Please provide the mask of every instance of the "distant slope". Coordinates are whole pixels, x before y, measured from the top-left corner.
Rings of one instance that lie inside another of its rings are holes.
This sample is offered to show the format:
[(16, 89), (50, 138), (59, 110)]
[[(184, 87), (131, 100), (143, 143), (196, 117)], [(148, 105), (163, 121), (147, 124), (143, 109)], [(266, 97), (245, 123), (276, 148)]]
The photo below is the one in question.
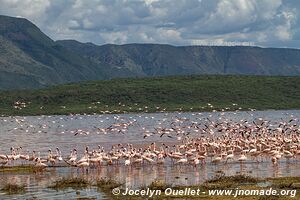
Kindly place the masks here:
[[(0, 114), (19, 115), (56, 114), (83, 113), (100, 113), (144, 112), (173, 111), (179, 110), (190, 111), (208, 111), (225, 109), (232, 110), (242, 109), (247, 111), (251, 108), (256, 109), (300, 109), (300, 77), (273, 77), (251, 76), (220, 76), (211, 75), (207, 76), (188, 76), (130, 79), (120, 79), (84, 82), (76, 84), (70, 84), (57, 86), (46, 89), (14, 91), (0, 91)], [(19, 110), (13, 108), (15, 101), (26, 102), (28, 107)], [(209, 102), (213, 107), (208, 106)]]
[(104, 64), (116, 66), (128, 69), (136, 74), (146, 76), (186, 75), (187, 74), (233, 74), (256, 75), (300, 75), (300, 50), (293, 49), (275, 48), (243, 47), (228, 47), (190, 46), (176, 47), (171, 45), (149, 44), (106, 45), (98, 46), (88, 43), (84, 44), (71, 40), (64, 40), (62, 41), (57, 41), (57, 43), (92, 60), (98, 61)]
[(5, 16), (0, 16), (0, 89), (15, 89), (38, 88), (58, 84), (88, 80), (94, 80), (109, 79), (119, 77), (145, 77), (179, 75), (216, 74), (270, 75), (295, 76), (300, 76), (300, 50), (295, 49), (291, 49), (247, 47), (215, 47), (195, 46), (177, 47), (169, 45), (151, 44), (106, 45), (98, 46), (91, 43), (82, 43), (72, 40), (53, 41), (31, 22), (25, 19)]
[[(0, 88), (28, 88), (70, 82), (75, 82), (83, 80), (89, 80), (106, 78), (102, 70), (99, 66), (57, 44), (43, 33), (33, 24), (26, 19), (0, 16), (0, 40), (1, 44), (0, 59), (0, 76), (6, 76), (3, 74), (10, 72), (10, 82), (5, 85), (1, 84)], [(29, 85), (21, 83), (19, 77), (24, 77), (30, 80)]]
[(1, 88), (7, 89), (12, 88), (22, 88), (23, 86), (30, 87), (46, 86), (52, 83), (53, 80), (59, 82), (59, 78), (53, 69), (35, 60), (26, 54), (10, 41), (6, 40), (0, 35), (0, 84)]

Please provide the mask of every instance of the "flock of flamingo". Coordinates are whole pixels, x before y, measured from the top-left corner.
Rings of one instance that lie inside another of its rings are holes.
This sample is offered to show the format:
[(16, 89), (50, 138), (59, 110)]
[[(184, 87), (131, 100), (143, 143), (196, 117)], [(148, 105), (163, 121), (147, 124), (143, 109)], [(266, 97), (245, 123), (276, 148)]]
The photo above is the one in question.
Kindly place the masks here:
[[(218, 165), (233, 162), (238, 162), (242, 164), (246, 162), (271, 162), (276, 166), (280, 160), (291, 162), (295, 162), (300, 154), (300, 127), (299, 120), (292, 115), (289, 120), (281, 120), (277, 122), (272, 122), (260, 118), (250, 121), (244, 119), (235, 121), (223, 117), (224, 113), (220, 113), (220, 117), (216, 119), (208, 117), (197, 120), (191, 120), (185, 117), (173, 117), (169, 124), (163, 123), (167, 118), (158, 123), (155, 127), (147, 128), (140, 125), (137, 119), (131, 119), (126, 121), (120, 116), (113, 116), (117, 122), (105, 127), (100, 127), (94, 126), (92, 130), (77, 129), (68, 131), (75, 137), (87, 135), (94, 132), (100, 134), (130, 134), (128, 130), (130, 126), (135, 126), (140, 127), (141, 136), (141, 140), (145, 140), (146, 145), (140, 146), (133, 144), (116, 144), (107, 149), (99, 145), (95, 149), (85, 145), (80, 149), (72, 148), (69, 153), (62, 154), (61, 150), (57, 148), (54, 150), (49, 149), (47, 153), (43, 157), (39, 151), (35, 151), (24, 153), (22, 147), (11, 147), (9, 153), (5, 154), (0, 154), (0, 165), (6, 166), (30, 165), (43, 168), (53, 166), (59, 166), (63, 165), (76, 167), (84, 169), (91, 168), (96, 168), (113, 165), (114, 166), (125, 166), (130, 167), (148, 165), (170, 165), (191, 166), (195, 167), (208, 164)], [(11, 117), (11, 119), (16, 121), (21, 126), (12, 130), (13, 131), (21, 128), (25, 131), (25, 120)], [(45, 125), (40, 125), (40, 132), (45, 129)], [(34, 125), (27, 125), (27, 129), (31, 127)], [(152, 137), (152, 142), (146, 141)], [(81, 156), (77, 151), (82, 150)], [(7, 120), (6, 117), (1, 120)]]

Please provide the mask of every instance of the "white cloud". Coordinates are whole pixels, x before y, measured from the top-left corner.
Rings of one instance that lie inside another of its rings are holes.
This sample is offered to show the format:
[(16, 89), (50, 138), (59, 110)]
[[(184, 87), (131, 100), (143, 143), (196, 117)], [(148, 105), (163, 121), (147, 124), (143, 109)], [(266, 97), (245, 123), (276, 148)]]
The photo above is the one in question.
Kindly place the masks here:
[(36, 23), (41, 24), (43, 23), (43, 20), (48, 16), (44, 16), (44, 14), (49, 6), (50, 6), (50, 0), (0, 0), (0, 13), (3, 14), (7, 15), (18, 16), (28, 18)]
[(69, 20), (68, 25), (69, 28), (75, 29), (80, 27), (79, 23), (75, 20)]
[(284, 41), (286, 40), (290, 40), (291, 38), (291, 33), (288, 27), (280, 25), (281, 26), (277, 26), (275, 29), (275, 31), (274, 35), (279, 39)]
[(95, 0), (0, 0), (0, 14), (25, 17), (37, 24), (45, 32), (51, 37), (55, 39), (75, 39), (85, 42), (93, 42), (98, 44), (109, 43), (115, 43), (119, 44), (136, 42), (167, 43), (178, 45), (188, 45), (193, 43), (193, 41), (243, 41), (253, 42), (258, 45), (268, 45), (273, 46), (282, 45), (282, 41), (292, 45), (296, 31), (299, 36), (298, 12), (300, 8), (300, 4), (296, 1), (268, 0), (215, 0), (217, 1), (206, 0)]
[(127, 39), (127, 32), (123, 32), (119, 31), (120, 32), (106, 33), (100, 33), (99, 36), (103, 38), (108, 43), (114, 44), (118, 43), (116, 44), (121, 44), (126, 43)]

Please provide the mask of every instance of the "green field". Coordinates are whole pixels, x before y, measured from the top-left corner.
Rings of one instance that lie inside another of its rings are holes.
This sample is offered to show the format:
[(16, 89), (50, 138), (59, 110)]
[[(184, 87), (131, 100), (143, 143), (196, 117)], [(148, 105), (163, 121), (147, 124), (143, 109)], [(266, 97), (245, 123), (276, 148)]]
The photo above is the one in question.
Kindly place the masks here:
[[(240, 109), (244, 110), (255, 109), (259, 110), (272, 109), (300, 109), (300, 77), (276, 77), (254, 76), (226, 76), (211, 75), (207, 76), (182, 76), (151, 78), (119, 79), (100, 81), (92, 81), (73, 84), (60, 85), (45, 89), (32, 90), (4, 91), (0, 91), (0, 115), (27, 115), (85, 113), (103, 113), (146, 112), (175, 111), (190, 111), (235, 110)], [(27, 107), (20, 109), (14, 107), (16, 101), (25, 102)], [(209, 107), (208, 103), (214, 105)]]

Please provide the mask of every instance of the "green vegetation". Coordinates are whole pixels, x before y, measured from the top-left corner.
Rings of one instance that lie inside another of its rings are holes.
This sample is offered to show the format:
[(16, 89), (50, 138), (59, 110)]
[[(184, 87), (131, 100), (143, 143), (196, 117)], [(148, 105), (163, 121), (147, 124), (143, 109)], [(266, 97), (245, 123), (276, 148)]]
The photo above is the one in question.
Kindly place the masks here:
[[(94, 180), (89, 180), (85, 177), (65, 177), (54, 182), (52, 185), (48, 186), (48, 188), (53, 189), (58, 191), (60, 190), (64, 190), (70, 188), (77, 190), (76, 193), (77, 195), (77, 192), (80, 196), (80, 191), (78, 191), (78, 190), (86, 188), (95, 187), (100, 191), (104, 193), (109, 196), (113, 195), (111, 193), (112, 189), (122, 186), (123, 184), (110, 178), (102, 178)], [(83, 198), (79, 197), (76, 199), (85, 199), (87, 198)]]
[(116, 181), (110, 178), (102, 178), (98, 180), (97, 179), (95, 186), (99, 189), (104, 192), (111, 192), (112, 189), (122, 186), (123, 184)]
[[(210, 196), (207, 190), (222, 189), (233, 189), (233, 193), (237, 188), (240, 190), (267, 190), (271, 188), (278, 191), (282, 189), (289, 190), (296, 190), (298, 194), (294, 193), (294, 197), (290, 193), (290, 196), (269, 196), (241, 195), (234, 198), (235, 199), (257, 200), (272, 199), (280, 200), (289, 199), (298, 199), (300, 190), (300, 177), (265, 178), (267, 179), (258, 178), (254, 178), (246, 175), (226, 176), (223, 173), (214, 178), (206, 181), (202, 184), (198, 185), (182, 186), (166, 184), (164, 181), (158, 180), (153, 181), (150, 185), (141, 187), (140, 190), (145, 190), (148, 188), (151, 190), (158, 190), (162, 191), (161, 195), (147, 198), (148, 199), (191, 199), (226, 200), (233, 199), (233, 195), (229, 196), (223, 195)], [(57, 185), (55, 187), (51, 186), (53, 189), (62, 190), (68, 187), (77, 188), (75, 189), (86, 187), (95, 187), (105, 194), (108, 199), (130, 199), (136, 200), (145, 199), (146, 196), (134, 196), (112, 195), (112, 189), (119, 188), (122, 194), (125, 190), (122, 184), (110, 178), (102, 178), (93, 182), (82, 178), (66, 178), (58, 181), (53, 185)], [(198, 195), (191, 196), (173, 195), (166, 196), (164, 192), (167, 188), (171, 188), (174, 190), (183, 190), (187, 188), (193, 189), (195, 190), (200, 189), (200, 191), (205, 192)]]
[(143, 189), (147, 189), (148, 188), (152, 190), (159, 190), (164, 191), (168, 188), (172, 187), (172, 185), (170, 184), (166, 184), (164, 181), (160, 180), (156, 180), (154, 181), (148, 186), (143, 188)]
[(0, 166), (0, 173), (33, 173), (41, 171), (45, 170), (44, 169), (37, 167), (36, 167), (32, 165), (22, 165), (18, 166)]
[(266, 179), (269, 181), (273, 183), (272, 186), (277, 188), (284, 189), (288, 188), (293, 189), (300, 189), (300, 177), (282, 177), (278, 178), (272, 178)]
[(5, 186), (1, 188), (1, 191), (9, 195), (20, 194), (22, 194), (26, 192), (25, 187), (24, 185), (13, 184), (7, 183), (9, 184), (3, 185)]
[(71, 178), (63, 178), (59, 180), (55, 181), (55, 183), (53, 185), (49, 186), (49, 188), (57, 190), (63, 190), (68, 188), (79, 189), (86, 188), (90, 186), (92, 184), (89, 181), (84, 178), (78, 177), (73, 178), (73, 177)]
[[(171, 186), (161, 181), (154, 181), (148, 186), (150, 189), (154, 189), (158, 190), (165, 191), (165, 189), (170, 187), (174, 190), (183, 190), (186, 188), (196, 189), (194, 190), (200, 189), (200, 191), (204, 191), (207, 193), (203, 194), (203, 193), (198, 196), (179, 196), (175, 195), (171, 196), (167, 196), (163, 193), (159, 196), (152, 197), (148, 199), (189, 199), (222, 200), (228, 200), (233, 199), (233, 196), (219, 195), (221, 196), (209, 196), (208, 190), (221, 189), (230, 189), (237, 190), (235, 189), (252, 190), (266, 190), (272, 188), (278, 191), (281, 189), (292, 190), (296, 189), (298, 194), (300, 191), (300, 187), (294, 187), (300, 184), (300, 177), (293, 177), (273, 178), (261, 179), (243, 175), (229, 176), (220, 175), (210, 180), (205, 181), (204, 183), (199, 185), (185, 186)], [(247, 196), (243, 195), (235, 197), (234, 199), (259, 200), (270, 199), (277, 199), (281, 200), (288, 199), (299, 199), (299, 194), (294, 197), (286, 196), (255, 196), (251, 195)], [(127, 199), (134, 199), (138, 200), (143, 198), (135, 196), (136, 197), (131, 196), (131, 197)], [(268, 183), (268, 186), (259, 186), (259, 183)], [(278, 187), (278, 183), (285, 184), (285, 187)]]
[(218, 189), (235, 188), (240, 187), (241, 184), (246, 185), (244, 184), (250, 185), (257, 184), (260, 180), (261, 179), (251, 177), (251, 176), (240, 175), (232, 176), (224, 176), (223, 174), (221, 175), (216, 177), (210, 180), (205, 181), (203, 185), (202, 184), (203, 189), (207, 190), (208, 189)]
[[(211, 75), (209, 76), (188, 76), (134, 79), (117, 79), (102, 81), (97, 81), (83, 82), (79, 84), (69, 84), (57, 86), (46, 89), (31, 90), (5, 91), (0, 92), (0, 114), (5, 115), (38, 115), (42, 114), (97, 113), (115, 113), (138, 112), (183, 111), (192, 111), (235, 110), (240, 109), (244, 110), (255, 109), (261, 110), (270, 109), (300, 109), (300, 77), (272, 77), (250, 76), (223, 76)], [(26, 107), (18, 105), (16, 107), (16, 101), (26, 103)]]

